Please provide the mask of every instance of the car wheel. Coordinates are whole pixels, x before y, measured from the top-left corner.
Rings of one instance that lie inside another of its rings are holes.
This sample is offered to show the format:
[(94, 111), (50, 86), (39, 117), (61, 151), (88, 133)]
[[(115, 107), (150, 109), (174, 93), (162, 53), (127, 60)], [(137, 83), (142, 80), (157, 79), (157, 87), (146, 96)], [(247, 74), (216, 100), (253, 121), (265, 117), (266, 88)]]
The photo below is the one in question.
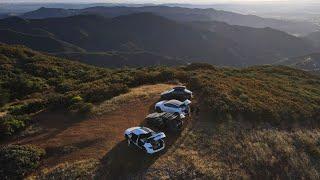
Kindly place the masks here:
[(161, 113), (159, 112), (163, 112), (162, 111), (160, 107), (156, 107), (156, 112)]

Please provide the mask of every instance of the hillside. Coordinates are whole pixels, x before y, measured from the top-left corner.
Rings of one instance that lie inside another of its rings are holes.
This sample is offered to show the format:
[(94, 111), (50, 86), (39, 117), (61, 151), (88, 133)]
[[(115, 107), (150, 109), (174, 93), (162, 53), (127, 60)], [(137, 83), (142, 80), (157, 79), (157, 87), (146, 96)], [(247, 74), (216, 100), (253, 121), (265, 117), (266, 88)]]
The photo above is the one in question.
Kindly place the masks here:
[(152, 53), (146, 52), (142, 52), (136, 51), (138, 52), (111, 52), (89, 53), (63, 53), (53, 54), (56, 56), (78, 61), (83, 63), (101, 67), (115, 68), (126, 67), (142, 67), (162, 65), (171, 66), (185, 65), (187, 63), (180, 59), (164, 56), (159, 55)]
[(303, 56), (286, 59), (284, 60), (279, 62), (278, 64), (286, 65), (292, 67), (312, 72), (320, 73), (320, 54), (318, 53), (313, 53), (315, 54), (311, 54)]
[[(230, 66), (244, 66), (260, 64), (270, 64), (279, 59), (311, 53), (313, 49), (311, 45), (301, 39), (279, 31), (273, 30), (269, 28), (259, 29), (242, 27), (234, 33), (227, 37), (223, 30), (218, 32), (214, 32), (207, 28), (190, 27), (188, 24), (180, 23), (149, 13), (140, 13), (115, 17), (110, 19), (94, 15), (81, 15), (63, 18), (53, 18), (34, 20), (27, 20), (16, 18), (9, 18), (0, 21), (0, 28), (10, 29), (27, 34), (45, 36), (45, 32), (52, 38), (72, 44), (89, 52), (121, 51), (122, 52), (146, 51), (163, 56), (167, 56), (180, 59), (184, 59), (189, 62), (204, 62), (217, 65)], [(254, 34), (256, 38), (249, 38), (250, 34)], [(238, 29), (239, 27), (233, 26), (229, 28)]]
[(32, 19), (38, 19), (39, 17), (43, 18), (58, 17), (66, 17), (70, 16), (75, 15), (76, 11), (76, 10), (55, 8), (45, 8), (43, 7), (34, 11), (28, 12), (23, 14), (23, 18)]
[(63, 42), (65, 41), (58, 40), (52, 37), (39, 35), (32, 35), (14, 31), (9, 29), (0, 29), (0, 42), (8, 44), (21, 44), (36, 50), (46, 52), (52, 53), (59, 52), (83, 52), (84, 50), (76, 46), (69, 43)]
[(38, 20), (22, 20), (14, 21), (6, 19), (0, 22), (0, 27), (9, 27), (15, 30), (32, 33), (33, 29), (42, 29), (55, 35), (54, 37), (80, 47), (88, 51), (108, 51), (113, 50), (128, 51), (132, 51), (136, 49), (141, 49), (150, 52), (152, 52), (166, 56), (177, 57), (184, 59), (190, 59), (193, 61), (201, 61), (214, 63), (216, 64), (235, 65), (240, 64), (236, 61), (245, 61), (246, 56), (241, 53), (241, 49), (236, 44), (229, 40), (207, 31), (196, 30), (192, 28), (158, 16), (148, 13), (142, 13), (125, 16), (121, 16), (111, 19), (107, 19), (99, 16), (91, 15), (83, 15), (64, 18), (57, 18)]
[(98, 7), (92, 7), (79, 10), (75, 10), (42, 8), (32, 12), (27, 13), (21, 16), (24, 17), (34, 19), (38, 19), (50, 17), (58, 17), (82, 14), (97, 14), (102, 15), (106, 17), (114, 17), (122, 15), (126, 15), (136, 13), (147, 12), (151, 12), (161, 16), (166, 17), (170, 19), (182, 22), (191, 21), (220, 21), (228, 23), (228, 24), (246, 26), (260, 28), (269, 27), (283, 31), (293, 34), (305, 35), (312, 32), (317, 31), (318, 28), (319, 27), (311, 23), (305, 22), (295, 22), (279, 20), (267, 18), (262, 18), (257, 16), (251, 15), (245, 15), (226, 11), (222, 11), (213, 9), (195, 9), (178, 7), (158, 6), (132, 7), (105, 7), (102, 6)]
[[(26, 175), (37, 176), (43, 179), (54, 176), (64, 178), (69, 177), (94, 177), (98, 179), (131, 178), (158, 178), (162, 177), (190, 179), (195, 178), (209, 179), (218, 178), (271, 178), (278, 177), (284, 179), (292, 177), (311, 179), (319, 176), (318, 160), (320, 156), (319, 138), (320, 98), (320, 77), (307, 72), (283, 66), (257, 66), (243, 69), (229, 68), (219, 68), (206, 64), (192, 64), (180, 67), (161, 67), (130, 69), (103, 69), (42, 54), (21, 46), (0, 45), (1, 122), (0, 129), (3, 144), (35, 145), (45, 150), (47, 154), (40, 159), (38, 166), (34, 166), (23, 174), (15, 174), (19, 171), (6, 170), (14, 174), (6, 174), (6, 177), (20, 177)], [(167, 150), (154, 156), (146, 157), (142, 152), (129, 149), (123, 138), (123, 129), (144, 124), (143, 118), (153, 107), (158, 98), (159, 93), (173, 86), (164, 83), (171, 81), (185, 83), (194, 93), (193, 105), (200, 108), (200, 114), (193, 113), (187, 121), (183, 133), (175, 135), (168, 133)], [(21, 166), (18, 155), (16, 161), (10, 161), (14, 166)], [(1, 162), (7, 157), (5, 151), (1, 149)], [(32, 154), (24, 153), (25, 163)]]
[(315, 47), (317, 47), (317, 49), (320, 49), (320, 31), (315, 31), (317, 32), (313, 32), (305, 36), (304, 38), (314, 44)]
[[(266, 64), (270, 63), (270, 59), (278, 59), (285, 56), (287, 57), (291, 57), (295, 54), (300, 54), (314, 48), (306, 41), (302, 39), (298, 38), (277, 30), (269, 28), (253, 28), (244, 26), (230, 25), (226, 23), (215, 21), (195, 21), (188, 24), (192, 25), (191, 26), (205, 30), (208, 30), (216, 33), (224, 37), (231, 39), (242, 47), (247, 50), (246, 54), (251, 57), (249, 59), (253, 61), (247, 63), (252, 65), (258, 62), (261, 64)], [(291, 51), (296, 48), (295, 52)]]
[(90, 113), (92, 107), (92, 103), (97, 103), (111, 98), (124, 92), (127, 92), (129, 87), (132, 87), (147, 83), (152, 83), (165, 81), (171, 78), (170, 73), (165, 71), (160, 72), (161, 68), (150, 69), (150, 73), (142, 70), (129, 69), (125, 70), (115, 70), (103, 69), (55, 57), (42, 54), (20, 46), (16, 46), (0, 45), (0, 71), (1, 75), (0, 80), (0, 95), (1, 99), (0, 104), (1, 117), (0, 126), (0, 137), (9, 136), (29, 125), (30, 118), (36, 113), (49, 108), (60, 109), (65, 111), (83, 114)]

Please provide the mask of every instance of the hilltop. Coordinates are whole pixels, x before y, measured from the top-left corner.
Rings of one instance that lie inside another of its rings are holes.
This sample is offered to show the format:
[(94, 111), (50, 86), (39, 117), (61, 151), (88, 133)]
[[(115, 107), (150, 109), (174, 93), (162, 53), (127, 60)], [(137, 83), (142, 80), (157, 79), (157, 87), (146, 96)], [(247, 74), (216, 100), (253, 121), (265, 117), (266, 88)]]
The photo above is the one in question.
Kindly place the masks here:
[[(28, 144), (37, 145), (46, 150), (47, 156), (43, 156), (37, 172), (34, 168), (27, 172), (34, 171), (43, 178), (54, 175), (64, 177), (73, 173), (83, 173), (89, 177), (93, 176), (97, 178), (136, 177), (156, 178), (165, 176), (169, 178), (253, 178), (274, 177), (287, 178), (291, 177), (308, 178), (319, 177), (318, 161), (320, 149), (318, 145), (320, 112), (320, 77), (304, 71), (282, 66), (257, 66), (243, 69), (229, 68), (219, 68), (206, 64), (193, 64), (177, 67), (166, 67), (109, 69), (99, 68), (43, 54), (21, 46), (0, 45), (1, 123), (1, 137), (6, 137), (5, 144)], [(146, 157), (139, 152), (128, 149), (123, 139), (123, 128), (143, 124), (143, 118), (157, 100), (157, 94), (172, 86), (165, 83), (178, 81), (187, 85), (195, 94), (194, 105), (200, 107), (200, 115), (192, 114), (183, 132), (178, 136), (169, 135), (167, 141), (167, 151), (152, 157)], [(101, 137), (103, 131), (109, 140)], [(108, 129), (101, 129), (101, 127), (119, 127)], [(85, 139), (82, 132), (86, 132)], [(45, 168), (49, 168), (41, 172)]]

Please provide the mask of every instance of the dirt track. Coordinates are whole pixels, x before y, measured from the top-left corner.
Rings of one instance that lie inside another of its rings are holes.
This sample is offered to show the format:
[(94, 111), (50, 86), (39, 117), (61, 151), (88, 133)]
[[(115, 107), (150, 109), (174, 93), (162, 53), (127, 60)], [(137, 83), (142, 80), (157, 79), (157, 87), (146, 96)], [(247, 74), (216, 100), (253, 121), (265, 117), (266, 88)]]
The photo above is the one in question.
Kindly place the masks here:
[[(171, 87), (171, 85), (155, 85), (151, 86), (145, 86), (133, 89), (131, 93), (138, 94), (142, 92), (148, 94), (144, 94), (140, 97), (136, 96), (126, 103), (122, 103), (117, 106), (115, 110), (107, 113), (95, 118), (81, 119), (77, 117), (70, 116), (60, 113), (52, 113), (46, 112), (39, 115), (36, 119), (41, 130), (37, 133), (28, 136), (15, 139), (10, 143), (19, 144), (34, 144), (47, 150), (47, 156), (43, 162), (42, 168), (50, 168), (56, 165), (67, 161), (71, 162), (86, 159), (92, 158), (101, 160), (101, 166), (98, 172), (99, 177), (103, 178), (110, 177), (119, 178), (126, 174), (135, 173), (144, 169), (150, 165), (160, 157), (161, 153), (154, 156), (148, 156), (146, 159), (144, 154), (132, 148), (128, 149), (126, 142), (124, 142), (123, 131), (129, 127), (142, 125), (145, 117), (153, 108), (154, 103), (159, 99), (159, 93)], [(167, 140), (167, 147), (174, 143), (178, 136), (172, 134)]]

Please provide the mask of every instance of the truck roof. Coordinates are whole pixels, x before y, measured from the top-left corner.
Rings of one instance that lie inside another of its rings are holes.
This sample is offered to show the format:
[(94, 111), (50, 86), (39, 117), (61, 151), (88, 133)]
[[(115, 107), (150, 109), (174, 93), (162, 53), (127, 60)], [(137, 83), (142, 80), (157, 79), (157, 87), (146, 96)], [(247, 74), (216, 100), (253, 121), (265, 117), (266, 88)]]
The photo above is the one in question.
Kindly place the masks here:
[(147, 118), (153, 118), (151, 119), (155, 118), (159, 118), (174, 119), (178, 117), (178, 116), (172, 113), (164, 112), (160, 113), (154, 113), (147, 115), (146, 119)]

